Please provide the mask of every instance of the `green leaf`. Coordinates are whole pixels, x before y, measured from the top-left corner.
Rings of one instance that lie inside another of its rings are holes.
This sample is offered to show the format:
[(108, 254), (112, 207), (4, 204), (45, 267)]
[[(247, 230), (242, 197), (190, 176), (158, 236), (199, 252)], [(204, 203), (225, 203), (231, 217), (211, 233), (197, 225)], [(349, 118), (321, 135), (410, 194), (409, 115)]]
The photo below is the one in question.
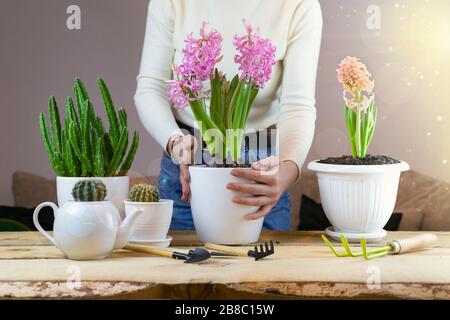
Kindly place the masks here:
[(83, 177), (88, 176), (88, 174), (93, 171), (92, 170), (91, 163), (85, 157), (83, 153), (79, 144), (80, 139), (77, 136), (75, 125), (72, 121), (69, 125), (68, 136), (69, 140), (74, 151), (78, 159), (81, 163), (81, 176)]
[(244, 95), (246, 87), (245, 80), (242, 80), (240, 85), (237, 91), (236, 101), (234, 105), (234, 109), (232, 117), (232, 128), (236, 130), (237, 129), (239, 129), (240, 123), (242, 118), (245, 111), (244, 99)]
[(80, 174), (80, 164), (76, 157), (65, 130), (63, 129), (62, 133), (63, 151), (64, 149), (63, 157), (66, 164), (67, 170), (68, 175), (72, 177), (78, 177)]
[(104, 136), (105, 148), (105, 160), (108, 166), (114, 155), (114, 150), (112, 146), (111, 141), (109, 134), (105, 132)]
[[(91, 143), (91, 120), (92, 118), (91, 113), (93, 113), (93, 109), (92, 105), (89, 100), (85, 100), (83, 108), (84, 110), (81, 121), (82, 127), (81, 148), (83, 155), (84, 159), (85, 159), (91, 164), (93, 163), (93, 149)], [(90, 172), (93, 168), (90, 164), (89, 168)], [(86, 173), (89, 175), (91, 172)]]
[(348, 132), (350, 143), (352, 150), (352, 156), (355, 157), (357, 156), (356, 145), (355, 146), (354, 133), (354, 126), (352, 117), (353, 111), (351, 111), (346, 105), (345, 108), (345, 115)]
[(120, 108), (118, 111), (119, 120), (119, 124), (120, 130), (121, 130), (126, 127), (127, 127), (127, 114), (124, 108)]
[(235, 90), (230, 90), (229, 95), (232, 91), (232, 97), (229, 101), (229, 104), (227, 105), (226, 122), (226, 127), (230, 129), (233, 128), (233, 116), (236, 105), (236, 102), (238, 94), (240, 90), (241, 82), (238, 82), (238, 84)]
[(71, 97), (67, 97), (66, 100), (66, 120), (65, 118), (66, 133), (68, 133), (69, 123), (72, 122), (74, 123), (77, 137), (81, 137), (81, 129), (79, 120)]
[(99, 78), (98, 80), (98, 84), (101, 94), (105, 107), (110, 127), (110, 138), (113, 149), (118, 145), (120, 137), (120, 131), (118, 119), (112, 99), (108, 88), (105, 83), (103, 79)]
[(45, 149), (47, 153), (48, 159), (52, 168), (58, 176), (65, 176), (66, 174), (64, 166), (58, 154), (55, 150), (51, 142), (49, 131), (45, 117), (45, 114), (41, 112), (39, 116), (39, 122), (41, 135), (43, 140)]
[(119, 173), (120, 176), (125, 176), (131, 167), (132, 164), (136, 154), (139, 144), (139, 134), (136, 130), (133, 135), (133, 138), (132, 143), (128, 152), (127, 156), (124, 161), (120, 170)]
[(248, 118), (249, 113), (252, 106), (251, 101), (253, 90), (253, 82), (251, 79), (250, 82), (246, 88), (244, 95), (243, 105), (244, 107), (243, 114), (240, 119), (239, 128), (244, 129), (245, 129)]
[(224, 93), (220, 90), (224, 87), (222, 82), (219, 78), (219, 74), (216, 68), (216, 78), (211, 80), (211, 90), (210, 109), (210, 113), (211, 119), (222, 132), (225, 135), (225, 129), (223, 113), (224, 115), (224, 98), (223, 100)]
[(50, 118), (50, 121), (52, 129), (53, 144), (55, 148), (58, 152), (62, 153), (61, 140), (61, 128), (60, 117), (58, 108), (57, 103), (53, 95), (49, 99), (48, 106), (48, 110)]
[(245, 127), (248, 120), (248, 118), (254, 102), (259, 91), (259, 90), (256, 86), (252, 85), (252, 89), (251, 90), (248, 104), (243, 124), (241, 125), (244, 127)]
[(106, 172), (108, 177), (109, 176), (114, 176), (120, 164), (127, 146), (128, 136), (128, 130), (124, 127), (121, 132), (119, 140), (117, 145), (115, 149), (114, 150), (114, 154), (109, 164)]
[(105, 168), (105, 163), (104, 154), (103, 150), (105, 146), (104, 143), (104, 137), (101, 137), (97, 143), (96, 146), (94, 160), (94, 175), (97, 177), (104, 177), (106, 173)]
[(86, 88), (83, 82), (78, 78), (76, 78), (75, 81), (73, 88), (74, 94), (77, 104), (80, 116), (81, 119), (86, 110), (85, 109), (86, 105), (85, 107), (84, 101), (89, 100), (89, 96), (87, 92)]

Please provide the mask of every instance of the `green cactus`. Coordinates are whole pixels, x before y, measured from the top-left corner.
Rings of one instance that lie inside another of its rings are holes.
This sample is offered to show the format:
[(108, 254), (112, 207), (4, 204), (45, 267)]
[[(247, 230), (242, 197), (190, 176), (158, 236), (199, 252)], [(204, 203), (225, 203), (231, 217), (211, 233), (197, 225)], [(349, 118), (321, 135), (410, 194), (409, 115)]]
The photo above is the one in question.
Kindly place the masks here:
[(48, 102), (49, 125), (45, 114), (41, 113), (39, 117), (40, 130), (50, 164), (53, 169), (58, 176), (78, 177), (91, 177), (122, 176), (126, 175), (132, 164), (139, 145), (139, 134), (135, 130), (131, 144), (129, 146), (129, 131), (127, 127), (127, 115), (124, 108), (120, 108), (116, 111), (108, 88), (102, 79), (98, 79), (98, 85), (105, 107), (110, 130), (106, 131), (101, 118), (95, 115), (93, 106), (83, 82), (77, 78), (73, 87), (74, 97), (77, 105), (76, 109), (72, 97), (67, 97), (65, 106), (66, 112), (63, 128), (56, 100), (52, 95)]
[(158, 202), (160, 199), (159, 189), (156, 187), (152, 185), (144, 184), (137, 184), (132, 187), (129, 193), (129, 200), (133, 202)]
[(72, 195), (75, 201), (79, 202), (98, 201), (103, 201), (105, 198), (107, 193), (106, 186), (99, 180), (92, 180), (83, 180), (76, 183), (72, 190)]

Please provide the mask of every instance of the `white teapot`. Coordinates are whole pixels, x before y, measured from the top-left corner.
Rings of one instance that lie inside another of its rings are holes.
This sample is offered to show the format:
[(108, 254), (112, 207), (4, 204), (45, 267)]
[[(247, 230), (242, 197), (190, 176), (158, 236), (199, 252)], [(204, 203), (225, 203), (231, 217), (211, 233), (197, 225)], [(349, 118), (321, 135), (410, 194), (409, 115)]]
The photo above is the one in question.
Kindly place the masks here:
[[(123, 248), (127, 243), (134, 229), (135, 223), (142, 210), (138, 209), (132, 212), (122, 221), (118, 209), (109, 201), (101, 201), (83, 202), (67, 201), (59, 209), (56, 204), (49, 202), (42, 203), (35, 210), (33, 216), (33, 221), (38, 231), (48, 239), (70, 259), (77, 260), (88, 260), (105, 258), (115, 249)], [(40, 225), (38, 219), (39, 211), (45, 206), (50, 206), (53, 210), (55, 218), (54, 225), (53, 237), (48, 234)]]

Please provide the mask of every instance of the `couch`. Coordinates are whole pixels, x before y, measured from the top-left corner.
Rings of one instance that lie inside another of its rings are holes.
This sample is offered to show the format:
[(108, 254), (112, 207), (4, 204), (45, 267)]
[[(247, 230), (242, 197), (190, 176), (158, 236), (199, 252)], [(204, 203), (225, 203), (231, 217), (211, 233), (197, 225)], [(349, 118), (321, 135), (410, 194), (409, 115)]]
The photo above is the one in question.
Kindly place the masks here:
[[(396, 207), (394, 211), (403, 214), (399, 229), (404, 231), (427, 230), (439, 230), (446, 231), (450, 230), (450, 184), (427, 176), (414, 171), (403, 172), (401, 177)], [(13, 182), (12, 186), (15, 206), (19, 207), (32, 208), (45, 201), (56, 201), (56, 188), (54, 179), (49, 179), (25, 172), (14, 172), (13, 177)], [(315, 201), (320, 202), (319, 190), (315, 174), (309, 171), (304, 171), (300, 182), (289, 189), (291, 198), (292, 216), (292, 226), (295, 230), (299, 223), (299, 216), (302, 194)], [(158, 184), (158, 177), (131, 177), (131, 185), (141, 182), (147, 182), (156, 185)]]

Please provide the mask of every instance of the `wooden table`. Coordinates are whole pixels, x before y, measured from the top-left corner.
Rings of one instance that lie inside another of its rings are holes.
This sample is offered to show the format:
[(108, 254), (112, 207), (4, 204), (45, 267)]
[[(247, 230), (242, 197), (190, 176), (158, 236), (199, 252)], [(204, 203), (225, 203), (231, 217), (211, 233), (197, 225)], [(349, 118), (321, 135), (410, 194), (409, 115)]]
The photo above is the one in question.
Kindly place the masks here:
[[(273, 239), (277, 243), (275, 255), (256, 262), (247, 257), (211, 259), (200, 264), (185, 264), (180, 261), (120, 250), (107, 259), (94, 261), (72, 261), (63, 258), (62, 253), (36, 232), (0, 233), (0, 298), (83, 298), (87, 299), (128, 298), (279, 298), (283, 299), (300, 298), (337, 298), (341, 299), (392, 298), (450, 299), (450, 232), (437, 232), (439, 241), (435, 248), (397, 256), (389, 256), (368, 261), (358, 258), (335, 258), (321, 241), (319, 232), (263, 232), (261, 240)], [(172, 246), (181, 249), (201, 245), (193, 232), (174, 232)], [(397, 232), (389, 234), (385, 240), (403, 238), (417, 233)], [(80, 277), (82, 282), (75, 282)]]

